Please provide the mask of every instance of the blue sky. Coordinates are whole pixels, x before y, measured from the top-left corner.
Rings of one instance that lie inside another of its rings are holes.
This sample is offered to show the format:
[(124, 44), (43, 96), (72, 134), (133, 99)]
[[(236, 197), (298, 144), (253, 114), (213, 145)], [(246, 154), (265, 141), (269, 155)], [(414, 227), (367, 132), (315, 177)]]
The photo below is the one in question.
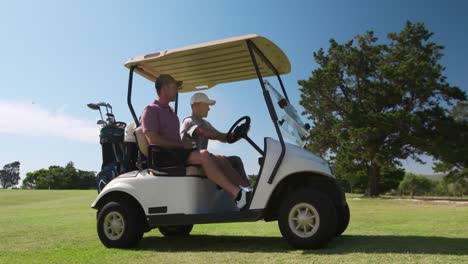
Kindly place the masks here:
[[(312, 53), (322, 47), (327, 48), (330, 37), (342, 42), (368, 30), (373, 30), (379, 38), (384, 39), (387, 33), (401, 30), (406, 20), (424, 23), (429, 30), (435, 32), (433, 40), (446, 47), (442, 63), (447, 68), (445, 73), (450, 83), (467, 91), (468, 26), (467, 5), (464, 1), (194, 1), (74, 1), (1, 1), (0, 6), (0, 52), (2, 60), (0, 67), (1, 84), (0, 107), (0, 166), (18, 159), (21, 163), (21, 174), (53, 165), (63, 165), (72, 160), (79, 169), (99, 171), (101, 163), (100, 146), (98, 142), (97, 113), (87, 109), (86, 104), (90, 102), (105, 101), (113, 105), (117, 119), (128, 122), (132, 119), (126, 104), (128, 70), (122, 65), (133, 56), (230, 37), (254, 33), (267, 37), (281, 47), (291, 60), (292, 72), (282, 77), (291, 100), (300, 111), (297, 80), (308, 78), (317, 65), (313, 62)], [(212, 108), (208, 120), (220, 130), (227, 130), (238, 117), (249, 114), (252, 119), (251, 137), (261, 146), (263, 136), (275, 136), (257, 80), (221, 85), (206, 93), (219, 102)], [(257, 154), (246, 142), (232, 145), (211, 144), (212, 152), (242, 156), (248, 173), (258, 173)], [(138, 114), (155, 96), (153, 85), (142, 78), (136, 78), (134, 104)], [(403, 165), (407, 170), (420, 173), (432, 173), (430, 163), (424, 166), (406, 160)], [(189, 94), (181, 95), (179, 114), (181, 118), (189, 114)]]

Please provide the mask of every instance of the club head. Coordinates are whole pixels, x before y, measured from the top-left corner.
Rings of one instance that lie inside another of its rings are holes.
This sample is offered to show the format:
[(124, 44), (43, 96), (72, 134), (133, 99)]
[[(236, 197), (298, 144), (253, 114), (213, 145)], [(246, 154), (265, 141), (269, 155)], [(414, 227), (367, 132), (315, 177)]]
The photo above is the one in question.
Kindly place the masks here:
[(100, 102), (96, 104), (99, 106), (108, 107), (108, 104), (104, 102)]
[(109, 123), (113, 123), (115, 122), (115, 118), (113, 114), (109, 113), (105, 114), (107, 115), (107, 120), (105, 120)]
[(90, 103), (86, 105), (89, 106), (87, 107), (93, 110), (99, 110), (100, 108), (98, 104)]
[(106, 125), (106, 122), (102, 120), (98, 120), (97, 123), (99, 125), (104, 125), (102, 126)]

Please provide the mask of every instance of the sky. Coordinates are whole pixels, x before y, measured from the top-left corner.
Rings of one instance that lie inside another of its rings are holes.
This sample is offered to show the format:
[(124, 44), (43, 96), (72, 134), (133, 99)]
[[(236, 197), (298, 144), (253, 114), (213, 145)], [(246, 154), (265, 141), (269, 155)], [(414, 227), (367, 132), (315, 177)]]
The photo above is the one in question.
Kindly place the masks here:
[[(317, 67), (312, 54), (320, 48), (327, 49), (330, 37), (342, 43), (371, 29), (383, 41), (387, 33), (400, 31), (407, 20), (424, 23), (429, 30), (435, 33), (432, 40), (445, 47), (442, 63), (449, 83), (467, 91), (468, 41), (468, 2), (460, 1), (238, 1), (2, 1), (0, 3), (0, 54), (3, 61), (0, 65), (0, 166), (17, 160), (21, 162), (21, 177), (28, 172), (55, 165), (63, 166), (71, 160), (78, 169), (99, 171), (102, 162), (98, 134), (98, 113), (87, 108), (86, 103), (104, 101), (112, 104), (117, 119), (126, 122), (132, 121), (126, 102), (128, 71), (123, 65), (130, 57), (204, 42), (254, 33), (266, 37), (275, 43), (287, 54), (292, 68), (291, 73), (282, 77), (291, 102), (301, 112), (298, 80), (307, 79)], [(205, 92), (218, 103), (211, 108), (208, 119), (219, 131), (227, 131), (233, 122), (243, 115), (252, 117), (251, 138), (262, 147), (264, 136), (276, 137), (257, 79), (220, 85)], [(248, 174), (258, 174), (258, 153), (243, 140), (235, 144), (210, 143), (209, 151), (242, 157)], [(153, 84), (140, 77), (135, 77), (133, 102), (137, 115), (156, 97)], [(410, 160), (402, 162), (407, 171), (426, 174), (432, 174), (432, 158), (422, 157), (428, 164), (422, 165)], [(181, 94), (179, 104), (179, 119), (190, 114), (190, 94)], [(272, 81), (273, 86), (280, 87)]]

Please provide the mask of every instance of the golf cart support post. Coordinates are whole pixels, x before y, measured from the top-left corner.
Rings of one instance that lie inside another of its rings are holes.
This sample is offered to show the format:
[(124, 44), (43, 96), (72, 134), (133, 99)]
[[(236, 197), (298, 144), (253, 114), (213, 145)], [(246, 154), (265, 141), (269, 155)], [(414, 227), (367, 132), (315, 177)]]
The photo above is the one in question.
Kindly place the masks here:
[[(280, 142), (281, 148), (280, 154), (268, 181), (269, 185), (272, 183), (280, 166), (285, 154), (286, 148), (283, 137), (278, 124), (278, 118), (269, 92), (265, 86), (262, 74), (259, 68), (255, 55), (258, 55), (263, 62), (267, 64), (270, 69), (276, 76), (280, 84), (284, 96), (289, 104), (289, 100), (280, 75), (276, 68), (251, 39), (247, 39), (246, 42), (251, 60), (256, 72), (257, 77), (260, 83), (264, 98)], [(135, 113), (131, 100), (132, 96), (133, 74), (138, 65), (130, 66), (128, 87), (127, 102), (136, 126), (141, 125)], [(257, 144), (247, 137), (245, 139), (265, 158), (265, 153), (259, 148)], [(178, 95), (175, 104), (175, 110), (177, 114), (178, 99)]]

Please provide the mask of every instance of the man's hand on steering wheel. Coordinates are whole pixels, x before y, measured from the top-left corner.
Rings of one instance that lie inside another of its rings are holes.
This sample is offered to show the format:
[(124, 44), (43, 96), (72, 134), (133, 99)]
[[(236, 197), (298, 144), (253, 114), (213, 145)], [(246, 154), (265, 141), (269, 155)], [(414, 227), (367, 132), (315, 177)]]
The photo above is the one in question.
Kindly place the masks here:
[(243, 116), (234, 123), (229, 130), (226, 136), (226, 138), (227, 142), (231, 144), (236, 142), (242, 138), (243, 138), (248, 135), (247, 134), (250, 128), (250, 121), (251, 121), (249, 116)]

